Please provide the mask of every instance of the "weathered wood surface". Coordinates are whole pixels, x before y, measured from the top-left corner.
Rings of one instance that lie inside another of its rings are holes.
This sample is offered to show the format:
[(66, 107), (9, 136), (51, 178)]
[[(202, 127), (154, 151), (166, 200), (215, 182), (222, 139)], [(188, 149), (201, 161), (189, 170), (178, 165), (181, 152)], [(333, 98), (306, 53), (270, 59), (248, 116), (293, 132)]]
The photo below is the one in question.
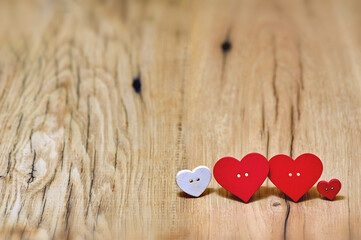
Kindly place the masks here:
[[(361, 239), (360, 171), (361, 165), (361, 3), (357, 1), (215, 1), (84, 1), (21, 1), (2, 0), (0, 7), (0, 238), (51, 239), (93, 239), (151, 238), (162, 239), (228, 238), (247, 239)], [(333, 202), (322, 199), (313, 187), (298, 204), (290, 201), (267, 180), (247, 205), (238, 201), (212, 180), (206, 193), (198, 199), (188, 198), (176, 187), (175, 176), (178, 170), (204, 165), (212, 168), (218, 158), (229, 155), (239, 158), (252, 151), (263, 153), (268, 158), (283, 152), (295, 157), (305, 152), (313, 152), (324, 161), (323, 179), (339, 178), (343, 184), (339, 197)]]

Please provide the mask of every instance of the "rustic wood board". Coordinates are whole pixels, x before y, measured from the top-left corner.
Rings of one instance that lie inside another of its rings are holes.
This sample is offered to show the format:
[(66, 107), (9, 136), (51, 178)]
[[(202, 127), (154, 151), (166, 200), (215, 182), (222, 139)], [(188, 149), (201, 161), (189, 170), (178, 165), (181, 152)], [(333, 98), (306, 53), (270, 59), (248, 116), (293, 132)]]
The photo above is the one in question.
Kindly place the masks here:
[[(223, 238), (254, 239), (361, 239), (361, 205), (360, 175), (361, 167), (361, 3), (357, 1), (216, 1), (162, 1), (84, 1), (2, 0), (0, 7), (0, 238), (63, 239), (115, 239), (134, 238), (168, 239)], [(180, 191), (175, 182), (176, 172), (205, 164), (211, 169), (219, 157), (230, 156), (240, 159), (249, 152), (259, 152), (268, 158), (281, 153), (296, 157), (305, 152), (312, 152), (321, 158), (325, 167), (321, 179), (339, 178), (344, 186), (334, 202), (321, 198), (314, 186), (297, 204), (289, 200), (267, 180), (247, 204), (240, 202), (212, 180), (206, 192), (199, 199), (189, 198)]]

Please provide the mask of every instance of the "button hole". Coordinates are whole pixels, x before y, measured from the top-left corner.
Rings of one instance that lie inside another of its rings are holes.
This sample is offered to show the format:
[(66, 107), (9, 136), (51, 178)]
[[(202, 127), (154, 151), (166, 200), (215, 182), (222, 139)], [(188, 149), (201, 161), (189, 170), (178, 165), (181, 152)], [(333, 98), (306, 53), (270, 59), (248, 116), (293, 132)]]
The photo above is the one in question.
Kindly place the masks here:
[(200, 181), (200, 178), (197, 178), (196, 181)]
[(190, 179), (189, 182), (192, 183), (193, 183), (193, 179)]

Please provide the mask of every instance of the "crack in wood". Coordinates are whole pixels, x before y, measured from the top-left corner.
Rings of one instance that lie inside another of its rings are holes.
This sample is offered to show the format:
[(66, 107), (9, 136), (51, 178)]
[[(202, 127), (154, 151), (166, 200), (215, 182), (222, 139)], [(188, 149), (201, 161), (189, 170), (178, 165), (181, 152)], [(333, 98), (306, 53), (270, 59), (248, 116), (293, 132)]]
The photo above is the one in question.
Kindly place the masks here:
[(278, 68), (277, 55), (277, 48), (275, 40), (275, 36), (273, 34), (272, 43), (273, 61), (273, 67), (272, 84), (272, 88), (274, 97), (276, 102), (275, 105), (275, 119), (277, 122), (278, 118), (279, 98), (276, 85), (277, 73)]
[(12, 151), (14, 150), (11, 150), (8, 155), (8, 159), (7, 170), (7, 176), (9, 174), (11, 167), (11, 163)]
[(92, 172), (91, 187), (90, 185), (89, 198), (86, 212), (86, 216), (88, 216), (89, 208), (91, 203), (92, 197), (92, 192), (95, 176), (96, 160), (97, 151), (95, 149), (94, 156), (93, 167)]
[(43, 192), (42, 201), (44, 201), (47, 189), (47, 186), (49, 185), (45, 185)]
[(261, 110), (262, 126), (262, 133), (266, 132), (265, 131), (265, 107), (263, 96), (262, 97), (262, 105)]
[(21, 92), (24, 93), (25, 89), (26, 82), (28, 78), (29, 74), (28, 72), (26, 73), (25, 74), (22, 81), (22, 88)]
[(269, 159), (269, 145), (270, 139), (269, 134), (270, 136), (269, 131), (267, 131), (267, 135), (266, 148), (266, 158)]
[(77, 109), (79, 109), (80, 96), (81, 94), (80, 89), (81, 79), (81, 75), (80, 70), (78, 65), (77, 68), (77, 83), (76, 87), (77, 101)]
[(176, 160), (178, 161), (182, 161), (186, 158), (185, 155), (186, 150), (185, 147), (183, 131), (183, 118), (184, 110), (185, 90), (185, 70), (186, 72), (185, 66), (185, 62), (187, 54), (187, 50), (185, 50), (184, 53), (184, 58), (182, 66), (182, 71), (183, 75), (181, 80), (180, 95), (181, 93), (180, 100), (181, 104), (178, 118), (177, 127), (178, 134), (177, 132), (177, 143)]
[(32, 137), (33, 135), (33, 129), (31, 129), (31, 132), (29, 137), (30, 149), (32, 153), (33, 151)]
[[(70, 190), (66, 205), (66, 209), (65, 224), (65, 229), (68, 229), (69, 225), (69, 219), (71, 211), (72, 205), (71, 207), (70, 201), (71, 203), (71, 198), (73, 186), (73, 183), (70, 188)], [(70, 231), (69, 232), (70, 234)]]
[[(44, 213), (47, 200), (45, 198), (45, 201), (43, 203), (42, 211), (38, 222), (38, 227), (39, 227), (43, 220), (43, 217)], [(43, 200), (44, 200), (44, 196), (43, 195)]]
[(300, 77), (299, 75), (300, 84), (302, 91), (304, 88), (304, 75), (303, 70), (302, 53), (302, 49), (300, 41), (297, 41), (297, 47), (298, 57), (299, 73)]
[(287, 196), (285, 194), (285, 202), (287, 207), (285, 220), (284, 225), (284, 238), (283, 236), (284, 240), (288, 239), (287, 238), (287, 226), (290, 213), (290, 204)]
[(54, 230), (53, 235), (51, 239), (54, 240), (55, 238), (56, 230), (57, 232), (58, 222), (59, 221), (57, 218), (56, 224)]
[(72, 166), (72, 163), (71, 163), (69, 171), (69, 174), (67, 187), (69, 188), (69, 186), (71, 182)]
[(19, 130), (23, 120), (23, 114), (22, 112), (17, 126), (16, 133), (17, 135), (19, 132)]
[(34, 176), (34, 172), (36, 171), (35, 168), (35, 163), (37, 154), (36, 151), (34, 151), (33, 160), (31, 168), (31, 172), (29, 174), (30, 176), (27, 182), (29, 187), (29, 184), (33, 182), (35, 177)]
[(54, 61), (55, 66), (55, 70), (56, 84), (56, 89), (60, 88), (59, 87), (59, 80), (60, 82), (59, 75), (59, 65), (58, 60), (59, 59), (55, 58), (55, 63)]
[(34, 101), (36, 101), (42, 90), (44, 84), (44, 80), (45, 78), (43, 74), (41, 77), (41, 79), (38, 90), (34, 97)]
[(63, 142), (63, 146), (61, 152), (61, 169), (63, 169), (64, 158), (64, 154), (66, 143), (64, 138)]
[(50, 100), (49, 97), (48, 97), (45, 110), (44, 115), (43, 122), (42, 120), (42, 125), (44, 125), (46, 121), (48, 115), (49, 109)]
[(117, 167), (118, 151), (119, 144), (119, 140), (118, 131), (116, 131), (116, 150), (114, 156), (114, 171), (116, 171)]
[(291, 106), (290, 123), (291, 121), (290, 126), (291, 124), (290, 129), (291, 140), (290, 143), (290, 157), (293, 158), (294, 136), (295, 127), (294, 120), (294, 110), (293, 105)]
[(304, 89), (304, 75), (303, 71), (304, 71), (303, 67), (301, 47), (300, 41), (298, 41), (297, 44), (298, 57), (299, 69), (299, 84), (297, 84), (297, 116), (298, 120), (300, 120), (301, 114), (300, 106), (301, 96), (301, 91), (305, 90)]
[(8, 208), (9, 202), (10, 199), (8, 198), (5, 206), (4, 215), (2, 216), (5, 216), (7, 212)]
[(89, 137), (90, 131), (90, 123), (91, 125), (90, 118), (90, 97), (88, 94), (87, 101), (87, 125), (86, 140), (86, 152), (88, 152)]
[(17, 218), (16, 223), (19, 223), (19, 220), (21, 212), (24, 206), (24, 203), (22, 203), (17, 215)]

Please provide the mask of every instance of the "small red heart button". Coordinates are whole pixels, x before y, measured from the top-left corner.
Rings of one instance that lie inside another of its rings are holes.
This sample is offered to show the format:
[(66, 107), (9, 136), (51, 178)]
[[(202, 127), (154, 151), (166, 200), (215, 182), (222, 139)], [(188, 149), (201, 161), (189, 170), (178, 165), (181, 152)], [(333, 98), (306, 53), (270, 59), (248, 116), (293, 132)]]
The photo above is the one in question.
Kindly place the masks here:
[(267, 177), (269, 170), (269, 165), (267, 159), (263, 155), (256, 153), (251, 153), (247, 155), (240, 161), (232, 157), (225, 157), (218, 160), (214, 167), (213, 172), (215, 178), (218, 183), (227, 190), (245, 202), (248, 202), (251, 197), (257, 190), (262, 184)]
[(284, 193), (296, 202), (315, 184), (320, 177), (323, 170), (323, 166), (321, 160), (316, 156), (310, 153), (306, 153), (301, 155), (294, 160), (290, 157), (286, 155), (277, 155), (271, 158), (269, 162), (270, 168), (269, 179)]
[(337, 179), (333, 179), (328, 182), (326, 181), (321, 181), (317, 184), (317, 188), (318, 192), (330, 200), (333, 200), (340, 190), (341, 188), (341, 182)]

